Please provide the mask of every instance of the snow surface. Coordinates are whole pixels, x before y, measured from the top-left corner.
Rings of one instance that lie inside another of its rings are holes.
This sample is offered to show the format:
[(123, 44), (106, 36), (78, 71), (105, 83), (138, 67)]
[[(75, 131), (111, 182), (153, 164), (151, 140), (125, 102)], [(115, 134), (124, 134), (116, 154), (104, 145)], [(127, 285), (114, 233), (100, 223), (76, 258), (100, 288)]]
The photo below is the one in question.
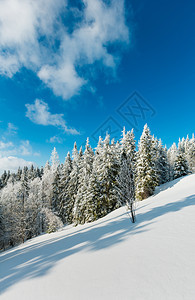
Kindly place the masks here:
[(156, 189), (155, 195), (137, 204), (137, 218), (136, 223), (132, 224), (124, 207), (117, 210), (96, 222), (75, 227), (69, 226), (56, 233), (43, 235), (28, 241), (24, 244), (0, 254), (0, 300), (21, 299), (44, 299), (48, 300), (53, 299), (82, 299), (162, 299), (195, 299), (195, 173), (163, 185)]

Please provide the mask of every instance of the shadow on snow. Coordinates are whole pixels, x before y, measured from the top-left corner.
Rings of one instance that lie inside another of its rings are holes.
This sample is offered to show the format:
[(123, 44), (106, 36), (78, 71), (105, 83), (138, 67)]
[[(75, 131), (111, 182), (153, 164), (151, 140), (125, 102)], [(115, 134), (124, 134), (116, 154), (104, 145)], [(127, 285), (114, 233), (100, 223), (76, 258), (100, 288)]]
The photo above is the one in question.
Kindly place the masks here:
[(138, 213), (136, 223), (131, 223), (127, 213), (122, 213), (116, 217), (100, 221), (97, 223), (92, 223), (89, 227), (76, 230), (76, 228), (74, 233), (66, 234), (66, 228), (64, 228), (65, 235), (62, 237), (55, 237), (46, 241), (39, 242), (32, 245), (28, 244), (22, 249), (18, 248), (13, 251), (9, 251), (5, 252), (0, 255), (0, 290), (2, 294), (7, 289), (21, 280), (45, 275), (56, 263), (65, 258), (81, 251), (96, 251), (110, 247), (119, 243), (131, 235), (137, 234), (149, 230), (148, 225), (154, 222), (158, 217), (171, 212), (178, 211), (185, 207), (195, 205), (195, 194), (180, 201), (153, 208), (145, 213)]

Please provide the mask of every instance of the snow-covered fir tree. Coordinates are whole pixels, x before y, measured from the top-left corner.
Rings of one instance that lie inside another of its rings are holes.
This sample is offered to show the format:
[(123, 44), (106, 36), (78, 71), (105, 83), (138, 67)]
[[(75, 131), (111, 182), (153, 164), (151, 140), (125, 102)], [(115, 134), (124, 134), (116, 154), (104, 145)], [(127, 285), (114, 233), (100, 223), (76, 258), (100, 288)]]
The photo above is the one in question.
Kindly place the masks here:
[(136, 153), (135, 148), (136, 148), (135, 144), (135, 140), (133, 130), (126, 133), (124, 127), (123, 132), (123, 136), (121, 140), (120, 164), (119, 181), (119, 191), (121, 199), (122, 204), (126, 204), (127, 206), (130, 210), (133, 215), (133, 207), (135, 199), (135, 161)]
[(2, 223), (3, 235), (0, 239), (1, 239), (1, 243), (3, 246), (3, 248), (16, 245), (17, 243), (22, 242), (19, 240), (20, 224), (20, 215), (18, 212), (18, 207), (17, 196), (20, 186), (20, 182), (13, 184), (14, 183), (10, 181), (9, 180), (7, 184), (1, 191), (0, 199), (1, 203)]
[(76, 198), (77, 193), (79, 186), (79, 178), (81, 165), (82, 157), (82, 152), (81, 148), (78, 154), (78, 152), (76, 142), (75, 142), (72, 154), (73, 159), (72, 160), (72, 170), (71, 170), (69, 183), (67, 187), (67, 192), (70, 197), (69, 205), (70, 209), (70, 212), (68, 218), (70, 223), (74, 222), (73, 221), (73, 210)]
[(97, 170), (97, 179), (99, 183), (99, 187), (101, 191), (101, 194), (99, 198), (99, 208), (98, 215), (103, 216), (117, 208), (121, 205), (119, 197), (118, 186), (118, 175), (120, 170), (120, 166), (116, 149), (115, 145), (110, 144), (110, 137), (107, 133), (102, 145), (98, 150), (98, 154), (95, 162)]
[(185, 152), (185, 139), (184, 136), (181, 140), (179, 137), (178, 149), (178, 153), (180, 154), (184, 154)]
[(170, 181), (174, 179), (174, 167), (176, 159), (178, 154), (178, 150), (176, 144), (177, 143), (173, 143), (173, 145), (168, 149), (167, 154), (168, 161), (169, 167), (169, 179)]
[(54, 212), (59, 213), (60, 201), (60, 185), (61, 171), (61, 167), (60, 164), (54, 172), (53, 177), (52, 187), (51, 200), (52, 205), (51, 206), (51, 210)]
[(72, 208), (73, 210), (72, 204), (73, 206), (72, 199), (72, 195), (68, 192), (70, 191), (69, 186), (71, 184), (70, 181), (71, 177), (70, 176), (72, 169), (72, 162), (71, 157), (69, 151), (68, 153), (64, 163), (62, 167), (62, 169), (59, 186), (60, 191), (59, 200), (59, 209), (58, 207), (59, 212), (58, 214), (62, 220), (64, 224), (70, 224), (72, 221)]
[(174, 168), (174, 178), (178, 178), (186, 175), (190, 172), (189, 171), (188, 163), (186, 159), (185, 154), (180, 152), (177, 157), (175, 161)]
[(156, 159), (153, 146), (152, 139), (149, 128), (146, 123), (144, 127), (144, 129), (139, 142), (139, 149), (137, 154), (136, 173), (136, 197), (138, 200), (142, 200), (152, 195), (157, 184), (158, 177), (157, 179), (156, 176)]
[(29, 194), (29, 184), (27, 174), (27, 169), (24, 167), (21, 178), (20, 186), (17, 197), (17, 203), (18, 213), (20, 217), (19, 218), (20, 222), (19, 223), (20, 232), (19, 230), (19, 236), (23, 243), (28, 237), (28, 227), (27, 208), (27, 201)]
[(157, 165), (158, 181), (158, 185), (165, 183), (169, 181), (169, 165), (167, 156), (167, 152), (166, 148), (163, 148), (162, 142), (163, 141), (159, 140), (157, 146)]
[(86, 222), (92, 222), (96, 220), (101, 217), (102, 212), (101, 211), (102, 204), (101, 193), (101, 184), (99, 180), (98, 173), (99, 172), (97, 172), (100, 160), (100, 155), (103, 146), (102, 139), (100, 136), (96, 149), (95, 154), (93, 161), (91, 176), (90, 176), (88, 185), (87, 194), (87, 205), (86, 209), (85, 218)]
[(41, 195), (43, 206), (43, 207), (47, 207), (51, 209), (52, 209), (52, 189), (53, 177), (53, 173), (51, 169), (51, 167), (48, 161), (47, 161), (44, 168), (44, 173), (42, 177), (41, 186)]
[(185, 154), (186, 152), (186, 158), (188, 162), (189, 168), (189, 169), (193, 174), (195, 171), (195, 139), (194, 134), (191, 139), (187, 141), (186, 149)]
[(79, 186), (77, 194), (75, 200), (73, 215), (74, 222), (76, 225), (80, 223), (81, 224), (85, 223), (88, 218), (87, 214), (88, 198), (88, 187), (90, 178), (92, 171), (94, 153), (92, 149), (89, 144), (89, 139), (87, 139), (85, 152), (84, 152), (80, 166), (79, 182)]
[(36, 236), (44, 232), (44, 223), (42, 213), (43, 205), (41, 197), (41, 180), (38, 176), (36, 178), (30, 181), (29, 184), (29, 195), (27, 200), (28, 212), (27, 219), (28, 217), (28, 238), (30, 238), (34, 236)]
[(58, 167), (60, 163), (59, 161), (59, 157), (55, 147), (54, 147), (53, 151), (52, 151), (50, 160), (51, 162), (51, 169), (53, 172), (53, 173), (57, 170), (57, 166)]

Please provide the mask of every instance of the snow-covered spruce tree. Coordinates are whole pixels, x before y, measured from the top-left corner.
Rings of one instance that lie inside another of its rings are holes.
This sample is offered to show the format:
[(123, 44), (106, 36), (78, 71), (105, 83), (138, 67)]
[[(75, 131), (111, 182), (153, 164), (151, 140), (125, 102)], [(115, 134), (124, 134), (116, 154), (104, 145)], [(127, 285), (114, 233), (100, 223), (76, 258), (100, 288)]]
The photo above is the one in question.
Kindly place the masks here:
[(92, 222), (96, 220), (102, 216), (102, 212), (101, 211), (102, 207), (101, 190), (101, 185), (98, 178), (98, 172), (97, 172), (100, 160), (100, 156), (99, 156), (102, 150), (103, 145), (102, 144), (102, 139), (100, 136), (99, 140), (98, 145), (97, 145), (93, 161), (92, 170), (89, 180), (87, 192), (87, 200), (85, 216), (85, 222)]
[(185, 152), (185, 141), (184, 136), (181, 140), (179, 137), (178, 149), (178, 153), (180, 154), (184, 154)]
[(78, 152), (76, 142), (75, 142), (72, 155), (73, 158), (72, 163), (72, 170), (71, 170), (69, 183), (67, 187), (67, 192), (70, 197), (69, 205), (70, 209), (70, 212), (68, 218), (70, 223), (74, 222), (73, 221), (73, 210), (77, 193), (79, 186), (79, 181), (80, 171), (82, 159), (82, 150), (81, 148), (78, 154)]
[(52, 185), (52, 192), (51, 196), (52, 200), (52, 211), (56, 213), (57, 215), (59, 214), (60, 200), (60, 192), (61, 194), (60, 187), (60, 181), (62, 169), (63, 168), (59, 165), (54, 173), (53, 182), (51, 183)]
[(156, 181), (155, 182), (155, 186), (158, 186), (160, 183), (160, 170), (159, 161), (160, 157), (159, 148), (159, 143), (158, 139), (154, 137), (154, 134), (152, 137), (152, 145), (151, 149), (152, 159), (154, 163), (154, 169)]
[(56, 211), (57, 211), (58, 200), (59, 194), (59, 185), (61, 168), (59, 160), (59, 157), (55, 147), (54, 148), (52, 152), (50, 160), (51, 160), (51, 165), (52, 181), (50, 182), (51, 188), (51, 195), (50, 204), (51, 202), (50, 208), (53, 212)]
[(121, 151), (120, 162), (119, 183), (119, 190), (122, 204), (126, 204), (130, 210), (133, 218), (133, 207), (135, 199), (135, 158), (136, 154), (135, 147), (135, 140), (133, 130), (126, 133), (124, 127), (123, 132), (123, 136), (121, 142)]
[(52, 204), (51, 203), (51, 184), (49, 184), (53, 182), (53, 174), (51, 170), (51, 165), (50, 167), (49, 161), (47, 161), (44, 168), (44, 173), (42, 177), (41, 186), (41, 197), (43, 205), (43, 207), (47, 207), (51, 208)]
[(163, 141), (159, 140), (157, 146), (157, 163), (158, 181), (158, 185), (163, 184), (169, 181), (169, 165), (167, 156), (167, 152), (166, 148), (163, 148), (162, 142)]
[[(120, 166), (118, 158), (118, 153), (114, 144), (110, 144), (110, 136), (106, 135), (105, 139), (102, 146), (98, 148), (98, 154), (95, 158), (95, 163), (96, 169), (97, 179), (101, 193), (98, 200), (98, 209), (97, 213), (99, 218), (100, 217), (104, 216), (108, 213), (121, 206), (119, 192), (118, 179), (118, 175), (120, 170)], [(97, 150), (96, 153), (97, 155)]]
[(188, 146), (186, 150), (186, 158), (188, 162), (189, 166), (189, 168), (190, 172), (195, 173), (195, 138), (193, 134), (192, 139), (189, 140)]
[(72, 162), (69, 151), (63, 165), (60, 179), (59, 186), (60, 190), (59, 201), (59, 206), (58, 211), (59, 209), (59, 214), (58, 214), (64, 224), (70, 224), (72, 221), (72, 198), (68, 191), (69, 191), (70, 177), (70, 176), (72, 169)]
[(178, 153), (178, 151), (177, 147), (175, 143), (173, 143), (173, 145), (168, 149), (167, 154), (168, 161), (169, 165), (169, 179), (170, 181), (174, 179), (174, 169), (175, 161), (177, 157)]
[(22, 172), (21, 168), (19, 167), (17, 172), (16, 175), (16, 180), (19, 181), (21, 180)]
[(184, 153), (179, 153), (175, 161), (174, 168), (174, 177), (175, 179), (186, 175), (189, 174), (189, 170), (188, 163), (187, 161)]
[(59, 157), (57, 153), (55, 146), (52, 152), (50, 160), (51, 160), (51, 167), (50, 165), (48, 161), (47, 161), (45, 166), (44, 169), (44, 173), (42, 177), (42, 185), (41, 189), (43, 206), (48, 208), (51, 210), (53, 210), (53, 186), (54, 181), (57, 169), (59, 165)]
[(88, 211), (87, 209), (88, 203), (88, 189), (90, 177), (92, 172), (93, 160), (94, 154), (92, 149), (89, 144), (89, 139), (87, 139), (85, 150), (81, 164), (79, 178), (79, 186), (77, 194), (75, 200), (73, 215), (73, 218), (75, 225), (79, 224), (83, 224), (89, 219), (87, 215)]
[(9, 179), (10, 175), (10, 171), (6, 172), (5, 170), (4, 172), (1, 176), (1, 188), (5, 187)]
[(43, 231), (52, 232), (58, 227), (53, 226), (52, 224), (61, 220), (59, 218), (55, 213), (57, 209), (58, 211), (58, 202), (59, 190), (60, 172), (61, 168), (59, 164), (59, 158), (55, 146), (52, 152), (50, 160), (51, 160), (51, 166), (50, 166), (48, 161), (46, 164), (44, 170), (44, 174), (43, 174), (41, 183), (42, 187), (41, 194), (43, 206), (43, 208), (41, 212), (42, 216)]
[(52, 151), (50, 160), (51, 162), (51, 169), (54, 174), (57, 169), (60, 163), (59, 161), (59, 157), (55, 147), (54, 147), (53, 151)]
[(42, 216), (42, 210), (43, 208), (41, 196), (41, 181), (39, 177), (36, 177), (36, 178), (30, 181), (29, 184), (29, 195), (27, 199), (27, 217), (28, 223), (27, 221), (28, 231), (27, 229), (28, 234), (28, 238), (31, 238), (40, 234), (43, 232), (43, 228), (44, 226)]
[(187, 155), (190, 145), (190, 140), (188, 134), (185, 140), (184, 147), (184, 151), (186, 155)]
[(5, 239), (5, 222), (4, 207), (2, 201), (1, 203), (1, 198), (0, 201), (0, 250), (3, 249), (5, 250), (6, 245), (5, 244), (4, 237)]
[(138, 200), (142, 200), (152, 195), (154, 191), (157, 184), (156, 173), (156, 160), (155, 155), (153, 151), (154, 147), (153, 149), (152, 139), (149, 128), (146, 123), (144, 127), (144, 129), (139, 142), (139, 149), (137, 154), (136, 173), (136, 197)]
[(1, 201), (3, 209), (4, 221), (4, 243), (5, 247), (9, 246), (13, 246), (21, 242), (20, 236), (21, 228), (20, 224), (21, 216), (20, 206), (18, 204), (18, 192), (21, 187), (21, 183), (19, 182), (13, 183), (10, 179), (10, 182), (8, 179), (7, 185), (2, 189), (1, 194)]
[(19, 228), (20, 228), (19, 232), (19, 236), (20, 240), (24, 243), (24, 242), (28, 237), (28, 228), (27, 209), (27, 199), (29, 195), (29, 184), (27, 174), (27, 169), (24, 167), (21, 178), (20, 185), (18, 192), (17, 203), (18, 207), (19, 221), (20, 225)]
[(135, 193), (134, 184), (133, 180), (131, 176), (132, 175), (128, 164), (127, 156), (123, 149), (121, 154), (120, 165), (120, 169), (118, 181), (119, 183), (119, 192), (121, 204), (122, 205), (126, 204), (131, 213), (133, 223), (135, 221), (134, 216), (134, 211)]
[(58, 154), (55, 147), (54, 147), (53, 151), (52, 151), (50, 159), (51, 163), (51, 168), (48, 162), (46, 164), (43, 177), (42, 180), (42, 182), (44, 186), (46, 198), (45, 200), (46, 207), (53, 211), (56, 209), (56, 205), (58, 189), (59, 173), (60, 172), (59, 165), (60, 165), (59, 158)]
[[(4, 251), (9, 244), (10, 246), (11, 234), (11, 230), (13, 229), (11, 226), (11, 213), (13, 213), (14, 212), (10, 209), (12, 197), (11, 190), (9, 187), (9, 183), (8, 181), (8, 185), (1, 190), (0, 193), (0, 249), (4, 249)], [(13, 186), (13, 184), (10, 185)]]

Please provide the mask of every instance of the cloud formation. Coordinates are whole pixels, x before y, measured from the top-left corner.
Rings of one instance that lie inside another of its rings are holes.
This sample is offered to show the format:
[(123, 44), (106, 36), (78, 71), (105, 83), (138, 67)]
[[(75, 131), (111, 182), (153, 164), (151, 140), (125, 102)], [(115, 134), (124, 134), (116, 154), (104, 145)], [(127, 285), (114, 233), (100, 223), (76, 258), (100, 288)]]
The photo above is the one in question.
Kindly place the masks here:
[(16, 157), (19, 156), (28, 156), (33, 155), (31, 156), (36, 156), (39, 154), (34, 152), (33, 151), (29, 141), (28, 140), (24, 140), (20, 141), (17, 145), (12, 142), (8, 141), (4, 141), (0, 140), (0, 174), (4, 172), (4, 170), (8, 171), (9, 170), (12, 172), (16, 172), (18, 168), (19, 167), (23, 168), (22, 167), (26, 166), (30, 167), (32, 164), (37, 165), (31, 161), (28, 161), (22, 158)]
[(26, 113), (26, 117), (28, 117), (33, 123), (46, 126), (50, 125), (63, 129), (66, 133), (75, 134), (79, 134), (77, 130), (76, 129), (68, 128), (62, 114), (53, 114), (49, 111), (49, 107), (47, 103), (42, 100), (36, 99), (34, 103), (35, 104), (26, 104), (27, 111)]
[(18, 129), (13, 123), (9, 122), (8, 125), (7, 134), (10, 135), (16, 135), (18, 130)]
[(35, 167), (36, 165), (36, 164), (30, 161), (27, 161), (21, 158), (16, 157), (12, 156), (7, 156), (9, 157), (0, 157), (0, 173), (1, 175), (4, 171), (4, 170), (8, 171), (9, 170), (12, 172), (17, 172), (17, 171), (19, 167), (22, 168), (25, 166), (29, 167), (33, 164)]
[(62, 144), (63, 140), (63, 139), (58, 136), (52, 136), (52, 138), (51, 136), (49, 140), (46, 141), (49, 143), (57, 143)]
[(5, 141), (0, 140), (0, 157), (17, 155), (22, 156), (29, 156), (31, 155), (36, 156), (39, 154), (35, 152), (34, 153), (32, 147), (29, 141), (30, 140), (22, 140), (17, 144), (14, 143), (10, 141)]
[(90, 82), (90, 78), (85, 72), (85, 67), (98, 62), (102, 65), (111, 69), (115, 69), (119, 57), (111, 51), (109, 46), (118, 43), (128, 43), (129, 39), (129, 34), (127, 26), (125, 24), (125, 17), (124, 0), (113, 0), (109, 1), (99, 0), (81, 0), (79, 6), (75, 7), (70, 1), (62, 0), (0, 0), (0, 74), (11, 77), (23, 67), (33, 70), (42, 81), (53, 91), (55, 95), (68, 99), (80, 92), (82, 87)]
[(6, 142), (0, 141), (0, 150), (5, 149), (11, 147), (13, 147), (13, 143), (11, 142)]

